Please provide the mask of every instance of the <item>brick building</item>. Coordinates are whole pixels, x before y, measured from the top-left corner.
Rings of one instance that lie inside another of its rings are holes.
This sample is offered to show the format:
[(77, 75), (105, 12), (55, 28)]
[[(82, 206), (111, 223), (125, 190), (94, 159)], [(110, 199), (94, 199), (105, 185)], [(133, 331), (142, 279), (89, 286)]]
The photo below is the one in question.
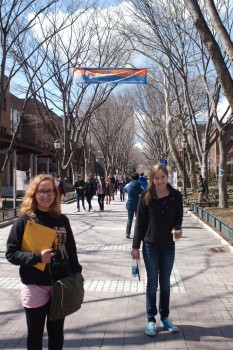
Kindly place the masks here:
[[(51, 111), (50, 111), (42, 104), (34, 99), (29, 99), (23, 113), (22, 121), (19, 128), (13, 147), (13, 151), (8, 162), (3, 180), (3, 186), (12, 186), (13, 172), (14, 167), (19, 170), (26, 171), (30, 170), (32, 175), (43, 172), (56, 173), (56, 154), (54, 146), (54, 141), (59, 138), (57, 130), (53, 127), (49, 119), (49, 115), (52, 115), (55, 119), (58, 127), (63, 132), (63, 119)], [(5, 96), (3, 109), (0, 122), (0, 163), (1, 169), (6, 158), (7, 151), (11, 143), (13, 134), (15, 133), (17, 126), (22, 114), (25, 100), (17, 97), (10, 93), (9, 88), (8, 89)]]

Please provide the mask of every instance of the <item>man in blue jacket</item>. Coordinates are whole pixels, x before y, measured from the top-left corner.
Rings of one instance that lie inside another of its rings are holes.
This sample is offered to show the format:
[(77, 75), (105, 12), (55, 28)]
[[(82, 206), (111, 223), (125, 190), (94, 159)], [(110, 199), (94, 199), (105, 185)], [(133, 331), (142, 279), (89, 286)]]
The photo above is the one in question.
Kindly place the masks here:
[(133, 220), (134, 214), (136, 215), (137, 208), (140, 195), (144, 190), (144, 189), (139, 182), (139, 174), (135, 172), (132, 176), (132, 181), (125, 186), (123, 190), (123, 194), (127, 193), (128, 194), (128, 198), (126, 204), (126, 208), (128, 212), (128, 217), (126, 229), (126, 238), (130, 238), (131, 229)]
[(144, 189), (145, 190), (147, 190), (147, 179), (144, 175), (144, 172), (141, 172), (139, 177), (139, 181), (141, 185)]

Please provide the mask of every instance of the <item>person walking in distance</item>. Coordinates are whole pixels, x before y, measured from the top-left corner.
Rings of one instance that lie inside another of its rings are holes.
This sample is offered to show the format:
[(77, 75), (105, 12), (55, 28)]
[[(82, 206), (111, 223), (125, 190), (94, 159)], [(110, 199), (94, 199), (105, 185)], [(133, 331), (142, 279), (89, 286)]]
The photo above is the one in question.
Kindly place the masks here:
[(104, 209), (104, 200), (106, 193), (107, 189), (106, 188), (106, 184), (103, 177), (100, 177), (100, 180), (97, 186), (98, 201), (100, 210), (103, 211)]
[(57, 174), (54, 176), (55, 184), (57, 187), (60, 194), (60, 198), (61, 200), (63, 195), (65, 198), (66, 193), (65, 192), (65, 188), (63, 183), (61, 179), (60, 180), (60, 175)]
[(92, 199), (95, 194), (95, 186), (91, 178), (88, 178), (85, 190), (85, 195), (87, 200), (88, 206), (88, 211), (91, 211), (92, 209), (92, 202), (91, 204)]
[(85, 188), (86, 185), (84, 180), (83, 179), (82, 174), (78, 175), (78, 179), (74, 184), (74, 188), (76, 192), (77, 208), (78, 211), (80, 211), (80, 201), (81, 199), (83, 209), (86, 210), (84, 202), (84, 198)]
[[(6, 255), (7, 260), (12, 264), (20, 266), (19, 272), (22, 284), (21, 289), (21, 298), (25, 312), (28, 331), (27, 340), (27, 350), (42, 350), (44, 327), (46, 322), (48, 337), (48, 350), (62, 350), (64, 339), (64, 318), (56, 321), (51, 321), (48, 316), (50, 309), (51, 298), (53, 287), (52, 281), (56, 282), (59, 279), (68, 276), (70, 273), (81, 272), (82, 268), (78, 261), (76, 245), (69, 221), (65, 215), (61, 214), (59, 193), (52, 175), (42, 174), (34, 177), (28, 186), (22, 203), (19, 212), (20, 215), (12, 226), (7, 240)], [(56, 235), (53, 244), (52, 249), (45, 249), (38, 253), (25, 251), (22, 251), (22, 244), (25, 228), (28, 221), (34, 221), (48, 228), (56, 229)], [(38, 263), (45, 263), (45, 269), (41, 270), (34, 266)]]
[(126, 183), (124, 179), (124, 176), (123, 175), (119, 178), (118, 183), (118, 188), (120, 191), (120, 200), (123, 201), (125, 200), (125, 196), (123, 192), (124, 186), (125, 188)]
[(107, 205), (110, 204), (111, 200), (110, 183), (110, 177), (108, 176), (106, 180), (106, 194), (105, 192), (106, 203)]
[(203, 201), (203, 199), (207, 200), (208, 202), (208, 186), (207, 181), (201, 176), (203, 175), (199, 175), (198, 188), (198, 196), (199, 204), (201, 205)]
[(114, 176), (113, 176), (111, 172), (109, 175), (109, 195), (110, 199), (109, 200), (109, 205), (111, 201), (111, 199), (114, 201), (115, 188), (116, 180)]
[[(149, 336), (155, 336), (157, 331), (156, 324), (156, 317), (159, 312), (160, 316), (160, 325), (170, 332), (179, 332), (178, 327), (173, 324), (169, 318), (170, 290), (170, 279), (175, 257), (175, 244), (172, 232), (174, 230), (175, 238), (180, 238), (182, 235), (183, 205), (181, 192), (173, 188), (168, 182), (168, 172), (166, 167), (162, 164), (158, 164), (153, 166), (150, 172), (148, 190), (142, 193), (139, 200), (135, 226), (133, 244), (131, 253), (132, 259), (139, 259), (140, 256), (139, 251), (141, 242), (143, 242), (142, 252), (147, 274), (146, 300), (146, 312), (148, 321), (144, 332)], [(157, 309), (157, 293), (159, 283), (159, 306)]]
[(126, 238), (130, 238), (132, 224), (134, 215), (136, 215), (137, 208), (140, 194), (144, 191), (143, 187), (140, 184), (138, 180), (139, 178), (139, 174), (135, 172), (132, 176), (132, 181), (124, 187), (123, 192), (123, 194), (127, 193), (128, 195), (127, 201), (126, 204), (126, 208), (128, 212), (128, 218), (126, 228)]

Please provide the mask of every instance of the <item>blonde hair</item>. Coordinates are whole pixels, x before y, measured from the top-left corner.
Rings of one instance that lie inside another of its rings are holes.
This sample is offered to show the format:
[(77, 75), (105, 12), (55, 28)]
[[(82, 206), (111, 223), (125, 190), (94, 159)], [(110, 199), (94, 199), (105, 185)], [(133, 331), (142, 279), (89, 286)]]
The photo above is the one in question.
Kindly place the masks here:
[(36, 176), (30, 181), (30, 182), (26, 190), (24, 198), (19, 210), (19, 214), (21, 215), (26, 214), (30, 215), (34, 214), (37, 209), (38, 204), (36, 198), (36, 193), (39, 186), (41, 182), (48, 180), (52, 183), (55, 196), (52, 204), (49, 211), (50, 211), (51, 215), (55, 216), (59, 216), (61, 214), (60, 197), (59, 192), (55, 183), (54, 177), (48, 174), (40, 174)]
[(168, 171), (166, 167), (163, 164), (159, 163), (160, 164), (156, 164), (151, 168), (149, 176), (149, 181), (148, 190), (145, 195), (144, 200), (146, 205), (150, 205), (149, 204), (151, 200), (151, 193), (154, 189), (155, 192), (155, 187), (154, 180), (155, 176), (158, 171), (163, 171), (168, 178)]

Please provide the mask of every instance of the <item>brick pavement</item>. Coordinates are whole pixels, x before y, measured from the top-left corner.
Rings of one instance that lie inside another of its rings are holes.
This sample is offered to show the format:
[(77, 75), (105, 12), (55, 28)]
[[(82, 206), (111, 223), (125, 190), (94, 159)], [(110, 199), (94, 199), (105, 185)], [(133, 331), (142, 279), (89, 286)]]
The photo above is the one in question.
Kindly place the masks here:
[[(217, 253), (220, 242), (194, 219), (187, 211), (184, 218), (184, 236), (176, 245), (176, 259), (171, 280), (171, 311), (170, 316), (174, 323), (179, 326), (180, 330), (179, 334), (170, 334), (164, 331), (158, 326), (159, 334), (155, 337), (149, 337), (144, 334), (144, 330), (146, 322), (145, 311), (145, 293), (146, 279), (144, 266), (142, 269), (142, 281), (139, 282), (131, 276), (131, 262), (130, 253), (132, 241), (125, 238), (125, 227), (127, 214), (125, 208), (125, 204), (120, 202), (118, 194), (113, 202), (107, 206), (105, 212), (99, 212), (96, 197), (93, 202), (94, 211), (77, 213), (75, 203), (62, 205), (64, 213), (68, 215), (75, 235), (80, 263), (83, 265), (83, 273), (85, 280), (85, 301), (78, 312), (66, 318), (65, 325), (65, 342), (64, 349), (101, 349), (105, 350), (120, 349), (134, 350), (139, 349), (169, 349), (173, 350), (190, 349), (233, 349), (233, 282), (232, 275), (233, 255), (226, 251)], [(10, 226), (0, 229), (0, 340), (0, 349), (26, 349), (26, 328), (25, 319), (19, 296), (20, 282), (18, 276), (18, 268), (8, 263), (4, 257), (6, 238), (9, 232)], [(47, 348), (45, 335), (44, 349)]]

